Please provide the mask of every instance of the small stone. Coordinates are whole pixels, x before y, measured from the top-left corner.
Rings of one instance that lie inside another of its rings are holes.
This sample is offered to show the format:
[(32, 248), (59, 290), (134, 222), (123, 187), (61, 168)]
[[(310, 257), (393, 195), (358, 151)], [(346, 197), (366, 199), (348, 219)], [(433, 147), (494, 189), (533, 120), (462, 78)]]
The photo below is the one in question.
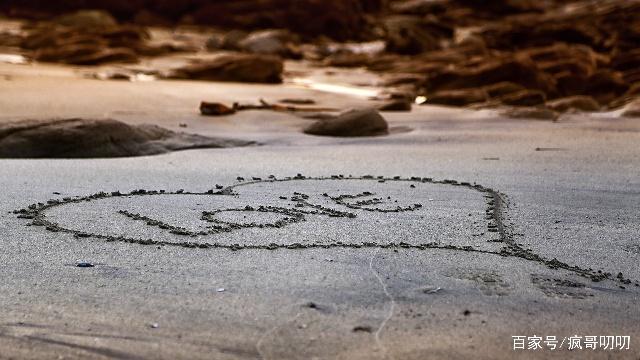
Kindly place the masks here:
[(372, 328), (370, 326), (366, 326), (360, 325), (359, 326), (355, 326), (352, 330), (354, 332), (365, 332), (370, 333), (372, 332)]
[(159, 324), (157, 323), (153, 323), (149, 324), (149, 327), (153, 329), (157, 329), (159, 326)]
[(200, 105), (200, 111), (202, 115), (211, 116), (219, 116), (235, 114), (236, 110), (225, 105), (221, 103), (213, 102), (206, 102), (202, 101)]
[(225, 288), (217, 288), (216, 291), (219, 292), (225, 292)]

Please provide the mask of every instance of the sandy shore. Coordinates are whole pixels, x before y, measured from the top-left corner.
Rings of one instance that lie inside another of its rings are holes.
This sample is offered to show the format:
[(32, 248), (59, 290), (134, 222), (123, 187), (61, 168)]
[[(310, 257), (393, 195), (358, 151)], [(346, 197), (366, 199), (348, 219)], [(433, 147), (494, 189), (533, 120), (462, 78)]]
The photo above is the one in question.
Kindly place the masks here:
[[(502, 119), (493, 112), (417, 106), (411, 113), (384, 113), (393, 133), (386, 137), (341, 139), (303, 135), (300, 129), (310, 121), (279, 112), (248, 111), (221, 118), (201, 117), (196, 110), (200, 101), (243, 102), (298, 97), (315, 99), (319, 105), (340, 108), (375, 104), (363, 97), (310, 90), (291, 83), (277, 86), (179, 81), (126, 82), (83, 79), (72, 67), (0, 64), (0, 121), (65, 117), (108, 117), (134, 124), (153, 123), (172, 130), (258, 141), (262, 146), (226, 149), (192, 150), (150, 157), (90, 160), (0, 160), (2, 191), (0, 206), (2, 249), (0, 253), (0, 359), (95, 358), (234, 359), (331, 358), (350, 359), (561, 358), (637, 358), (640, 314), (638, 223), (640, 122), (611, 114), (565, 115), (557, 122)], [(207, 229), (201, 212), (227, 210), (213, 214), (219, 221), (271, 223), (296, 213), (295, 191), (309, 196), (309, 203), (355, 214), (355, 218), (303, 213), (304, 220), (280, 228), (248, 227), (224, 233), (185, 237), (118, 213), (121, 209), (194, 232)], [(569, 337), (575, 335), (631, 335), (631, 350), (621, 351), (512, 351), (513, 335)], [(61, 228), (55, 233), (11, 213), (36, 202), (115, 191), (126, 193), (139, 189), (165, 191), (173, 194), (109, 198), (54, 207), (42, 213)], [(381, 198), (380, 203), (351, 208), (322, 196), (357, 195), (367, 190)], [(299, 174), (311, 177), (382, 175), (386, 181), (311, 179), (270, 183), (269, 174), (281, 179)], [(440, 182), (447, 179), (481, 185), (500, 194), (500, 208), (485, 195), (495, 194)], [(235, 195), (208, 195), (207, 191), (251, 181), (255, 176), (260, 182), (233, 188)], [(509, 241), (537, 256), (533, 259), (521, 254), (498, 255)], [(289, 213), (240, 211), (244, 206), (288, 208)], [(362, 208), (393, 209), (418, 203), (423, 206), (415, 211), (373, 212)], [(161, 244), (143, 245), (106, 237), (162, 240)], [(240, 247), (190, 248), (186, 243), (236, 245)], [(593, 283), (590, 270), (612, 273), (607, 279)], [(500, 232), (489, 231), (492, 213), (499, 213)], [(394, 181), (394, 176), (432, 178), (428, 181)], [(91, 261), (96, 267), (77, 268), (76, 261)], [(553, 268), (553, 260), (576, 268)], [(99, 235), (76, 238), (73, 232)], [(274, 243), (274, 250), (256, 248)]]

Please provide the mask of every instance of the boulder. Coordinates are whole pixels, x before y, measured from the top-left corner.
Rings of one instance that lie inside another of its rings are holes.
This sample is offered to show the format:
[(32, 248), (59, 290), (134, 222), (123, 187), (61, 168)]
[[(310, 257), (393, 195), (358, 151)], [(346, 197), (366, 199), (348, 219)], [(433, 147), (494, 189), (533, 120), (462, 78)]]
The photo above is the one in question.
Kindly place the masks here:
[(573, 96), (556, 99), (547, 102), (546, 105), (551, 109), (558, 112), (565, 112), (571, 110), (576, 110), (588, 112), (600, 110), (600, 105), (593, 98), (589, 96), (577, 95), (578, 96)]
[(349, 110), (337, 116), (319, 120), (308, 126), (304, 129), (304, 133), (314, 135), (344, 137), (372, 136), (388, 134), (388, 125), (385, 119), (374, 109), (368, 108), (356, 109)]
[(168, 78), (231, 82), (266, 83), (282, 83), (283, 62), (280, 58), (268, 55), (246, 54), (225, 54), (208, 61), (203, 61), (190, 64), (180, 68), (175, 69), (167, 76)]
[(191, 134), (178, 133), (153, 125), (132, 126), (116, 120), (108, 119), (102, 120), (73, 118), (75, 119), (43, 120), (31, 120), (0, 124), (0, 158), (96, 158), (138, 156), (158, 154), (178, 150), (198, 148), (217, 148), (249, 145), (253, 142), (230, 139), (214, 138)]

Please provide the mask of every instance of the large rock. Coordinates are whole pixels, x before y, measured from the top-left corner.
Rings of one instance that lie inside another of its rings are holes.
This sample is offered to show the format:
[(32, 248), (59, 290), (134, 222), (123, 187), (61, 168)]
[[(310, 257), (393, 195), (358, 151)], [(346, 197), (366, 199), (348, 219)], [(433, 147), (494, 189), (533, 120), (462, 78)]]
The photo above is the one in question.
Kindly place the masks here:
[(378, 0), (199, 0), (46, 0), (2, 0), (0, 4), (0, 11), (27, 16), (32, 16), (51, 14), (59, 14), (86, 8), (94, 8), (108, 11), (118, 19), (124, 22), (132, 21), (144, 10), (167, 21), (175, 23), (194, 23), (229, 28), (255, 29), (276, 28), (285, 28), (309, 37), (328, 36), (339, 40), (367, 38), (372, 27), (367, 20), (367, 12), (375, 12), (381, 9), (384, 1)]
[(441, 38), (451, 38), (453, 34), (452, 29), (433, 21), (429, 21), (417, 16), (403, 16), (393, 16), (385, 19), (384, 24), (386, 32), (386, 50), (395, 53), (412, 55), (441, 48)]
[(249, 145), (253, 142), (218, 138), (213, 138), (192, 134), (178, 133), (153, 125), (132, 126), (115, 120), (108, 119), (104, 120), (82, 119), (74, 119), (46, 120), (31, 120), (0, 124), (0, 158), (95, 158), (137, 156), (158, 154), (178, 150), (200, 148), (217, 148)]
[(282, 83), (283, 62), (280, 58), (266, 55), (248, 54), (225, 54), (208, 61), (197, 62), (174, 70), (168, 75), (168, 78), (181, 79), (233, 82), (266, 83)]
[(640, 99), (637, 99), (627, 104), (623, 109), (621, 116), (625, 117), (640, 118)]
[(546, 93), (555, 93), (555, 80), (549, 75), (540, 70), (533, 61), (525, 58), (498, 58), (496, 59), (487, 59), (479, 63), (473, 63), (470, 65), (454, 68), (446, 68), (441, 71), (431, 74), (427, 74), (425, 85), (427, 93), (443, 90), (454, 90), (468, 88), (478, 88), (501, 82), (511, 82), (522, 86), (529, 89), (534, 89), (542, 91)]
[(559, 112), (565, 112), (571, 110), (588, 111), (586, 112), (596, 111), (600, 110), (600, 105), (592, 97), (588, 96), (581, 96), (577, 95), (579, 96), (574, 96), (556, 99), (548, 102), (546, 104), (549, 108)]
[(43, 23), (31, 29), (20, 45), (24, 49), (33, 51), (33, 58), (38, 61), (53, 62), (80, 65), (94, 65), (111, 62), (121, 62), (126, 63), (137, 62), (141, 56), (160, 55), (174, 50), (163, 46), (152, 46), (146, 43), (150, 37), (149, 33), (141, 28), (127, 25), (123, 26), (116, 25), (112, 27), (108, 26), (85, 27), (65, 26), (53, 23)]
[(264, 30), (253, 32), (238, 42), (239, 49), (250, 53), (261, 54), (276, 55), (288, 58), (300, 58), (301, 56), (300, 52), (295, 45), (297, 41), (296, 36), (284, 29), (278, 29), (274, 30)]
[(519, 106), (534, 106), (542, 104), (545, 102), (546, 98), (544, 93), (540, 91), (527, 89), (513, 93), (510, 93), (497, 98), (497, 100), (504, 104), (508, 105)]
[(352, 109), (337, 116), (319, 120), (305, 128), (304, 132), (308, 134), (326, 136), (347, 137), (370, 136), (382, 135), (388, 133), (388, 125), (386, 121), (375, 109), (367, 108), (363, 109)]

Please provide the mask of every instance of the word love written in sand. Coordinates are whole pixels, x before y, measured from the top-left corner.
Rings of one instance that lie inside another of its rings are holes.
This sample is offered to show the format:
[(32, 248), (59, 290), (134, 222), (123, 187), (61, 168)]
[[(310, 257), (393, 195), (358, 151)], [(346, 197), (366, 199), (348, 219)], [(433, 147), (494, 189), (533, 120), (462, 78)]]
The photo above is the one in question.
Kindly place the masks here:
[(298, 176), (279, 179), (273, 176), (246, 181), (238, 177), (239, 183), (226, 187), (217, 185), (212, 189), (201, 192), (154, 190), (135, 190), (126, 194), (118, 191), (102, 192), (87, 196), (67, 197), (34, 204), (14, 212), (18, 217), (31, 220), (30, 226), (44, 227), (47, 231), (72, 234), (79, 239), (100, 239), (110, 242), (124, 242), (143, 245), (174, 246), (193, 248), (216, 248), (234, 250), (262, 250), (324, 248), (375, 248), (424, 250), (439, 249), (505, 257), (514, 257), (533, 262), (555, 270), (562, 269), (595, 281), (612, 280), (626, 284), (632, 282), (619, 274), (615, 277), (610, 273), (568, 264), (556, 259), (545, 258), (516, 242), (506, 214), (507, 204), (503, 194), (481, 185), (455, 181), (416, 177), (350, 176), (312, 177)]
[(20, 217), (33, 219), (33, 225), (43, 226), (51, 231), (71, 233), (80, 238), (91, 238), (145, 244), (174, 245), (199, 248), (224, 247), (236, 250), (251, 248), (360, 247), (404, 245), (414, 247), (471, 247), (497, 251), (500, 238), (494, 204), (496, 193), (479, 185), (446, 180), (439, 181), (428, 178), (376, 177), (372, 176), (356, 177), (337, 176), (311, 178), (300, 175), (281, 179), (273, 177), (257, 178), (225, 187), (218, 185), (213, 189), (201, 192), (153, 190), (136, 190), (128, 193), (104, 192), (82, 197), (67, 197), (29, 206), (16, 212)]

